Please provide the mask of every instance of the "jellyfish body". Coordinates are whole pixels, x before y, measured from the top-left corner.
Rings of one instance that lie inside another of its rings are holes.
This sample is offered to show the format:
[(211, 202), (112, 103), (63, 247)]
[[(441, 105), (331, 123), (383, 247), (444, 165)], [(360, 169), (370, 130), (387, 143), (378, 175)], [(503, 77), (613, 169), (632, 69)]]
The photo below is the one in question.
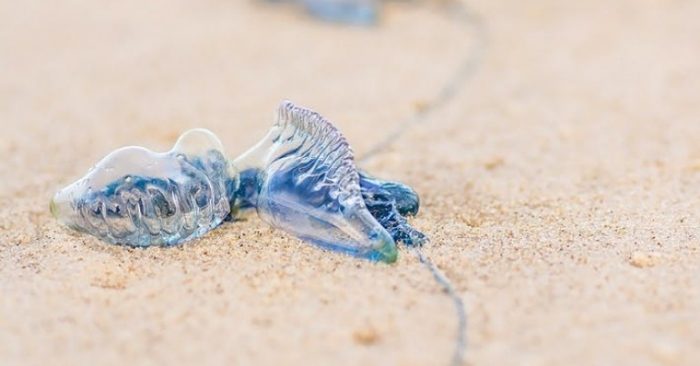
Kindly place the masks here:
[(55, 194), (50, 206), (54, 216), (69, 227), (91, 234), (111, 243), (134, 246), (173, 245), (202, 235), (217, 226), (229, 215), (231, 198), (236, 186), (235, 174), (225, 157), (220, 141), (210, 131), (198, 129), (189, 131), (181, 136), (173, 149), (164, 153), (157, 153), (141, 147), (127, 147), (116, 150), (102, 160), (84, 177)]
[(156, 153), (142, 147), (128, 147), (116, 150), (101, 161), (84, 177), (57, 193), (51, 203), (51, 212), (62, 222), (72, 228), (91, 234), (111, 243), (135, 246), (172, 245), (199, 237), (218, 226), (227, 218), (235, 219), (247, 211), (254, 211), (268, 224), (322, 247), (373, 260), (392, 262), (397, 258), (396, 241), (418, 246), (426, 241), (426, 237), (410, 226), (404, 216), (417, 214), (419, 204), (418, 196), (411, 188), (400, 183), (380, 180), (358, 170), (354, 163), (352, 151), (342, 134), (329, 122), (314, 112), (285, 101), (278, 109), (277, 120), (267, 135), (256, 145), (231, 163), (226, 158), (220, 142), (210, 131), (199, 129), (186, 132), (169, 152)]
[(257, 174), (254, 179), (256, 188), (254, 205), (260, 217), (273, 226), (294, 234), (300, 238), (324, 247), (361, 257), (389, 262), (395, 261), (397, 254), (395, 243), (390, 234), (376, 220), (366, 208), (360, 191), (359, 174), (354, 164), (352, 151), (342, 134), (329, 122), (315, 112), (296, 106), (290, 102), (284, 102), (279, 108), (276, 122), (266, 137), (254, 147), (233, 162), (243, 171), (253, 169)]

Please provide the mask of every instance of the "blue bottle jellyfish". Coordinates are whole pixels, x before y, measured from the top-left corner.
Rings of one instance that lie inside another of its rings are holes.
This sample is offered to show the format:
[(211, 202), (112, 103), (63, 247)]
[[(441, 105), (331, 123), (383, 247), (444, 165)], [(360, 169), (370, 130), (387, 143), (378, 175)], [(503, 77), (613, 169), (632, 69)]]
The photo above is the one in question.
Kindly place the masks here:
[(234, 172), (226, 158), (220, 141), (209, 130), (195, 129), (182, 135), (172, 150), (164, 153), (157, 153), (141, 147), (125, 147), (112, 152), (93, 167), (86, 176), (56, 193), (50, 205), (51, 213), (67, 226), (96, 236), (108, 242), (133, 246), (172, 245), (200, 236), (217, 226), (230, 214), (230, 198), (235, 188)]
[(408, 224), (405, 216), (416, 215), (419, 205), (418, 195), (411, 189), (400, 183), (379, 180), (357, 170), (352, 151), (344, 137), (332, 124), (315, 112), (284, 102), (279, 108), (276, 122), (266, 136), (246, 153), (229, 163), (220, 142), (210, 131), (199, 129), (184, 133), (171, 151), (158, 153), (139, 147), (127, 147), (116, 150), (101, 161), (84, 177), (58, 192), (51, 203), (51, 212), (64, 224), (112, 243), (134, 246), (174, 245), (200, 236), (220, 225), (227, 217), (233, 221), (247, 212), (254, 211), (267, 223), (305, 240), (326, 248), (374, 260), (393, 262), (397, 259), (396, 241), (411, 245), (422, 245), (427, 238)]
[(254, 185), (252, 204), (261, 218), (273, 226), (294, 234), (300, 238), (330, 249), (341, 251), (352, 255), (390, 262), (396, 261), (397, 253), (395, 243), (392, 237), (367, 209), (360, 190), (359, 174), (354, 164), (352, 151), (345, 139), (335, 127), (317, 113), (296, 106), (290, 102), (284, 102), (279, 109), (276, 122), (263, 140), (232, 163), (240, 170), (251, 176), (250, 184)]

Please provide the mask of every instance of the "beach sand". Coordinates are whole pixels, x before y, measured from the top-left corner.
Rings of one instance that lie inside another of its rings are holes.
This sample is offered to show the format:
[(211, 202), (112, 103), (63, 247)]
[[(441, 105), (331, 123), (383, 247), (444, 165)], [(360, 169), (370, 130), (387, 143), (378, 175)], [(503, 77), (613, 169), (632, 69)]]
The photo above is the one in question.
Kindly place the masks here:
[(253, 217), (244, 222), (228, 223), (200, 239), (175, 248), (138, 250), (113, 246), (62, 227), (50, 215), (47, 204), (55, 191), (83, 175), (89, 167), (115, 148), (133, 144), (166, 151), (187, 128), (206, 127), (221, 137), (231, 157), (240, 153), (263, 136), (281, 99), (314, 108), (339, 126), (359, 157), (431, 101), (465, 58), (475, 60), (474, 71), (452, 101), (409, 128), (396, 142), (360, 166), (379, 176), (404, 181), (421, 193), (421, 213), (411, 222), (432, 237), (424, 251), (451, 278), (469, 313), (467, 365), (700, 364), (700, 21), (699, 1), (473, 1), (468, 6), (482, 21), (482, 30), (448, 19), (438, 7), (391, 2), (377, 28), (342, 27), (311, 21), (294, 6), (242, 1), (0, 1), (0, 288), (0, 365), (152, 364), (265, 365), (445, 365), (452, 355), (457, 322), (451, 301), (409, 250), (402, 249), (396, 265), (377, 264), (322, 250), (273, 229)]

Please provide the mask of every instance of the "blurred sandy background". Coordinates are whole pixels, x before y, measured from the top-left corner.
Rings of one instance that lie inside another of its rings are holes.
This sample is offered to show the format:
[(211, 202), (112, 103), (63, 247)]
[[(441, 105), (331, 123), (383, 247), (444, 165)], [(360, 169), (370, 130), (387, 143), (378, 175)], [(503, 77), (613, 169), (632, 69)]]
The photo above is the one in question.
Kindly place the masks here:
[[(391, 2), (377, 28), (340, 27), (311, 21), (295, 8), (248, 1), (0, 1), (0, 320), (0, 365), (173, 364), (444, 365), (450, 360), (455, 330), (453, 306), (413, 256), (403, 249), (397, 265), (375, 264), (316, 249), (254, 220), (226, 225), (200, 240), (172, 249), (127, 250), (66, 230), (50, 217), (47, 205), (54, 191), (84, 174), (93, 163), (117, 147), (133, 143), (164, 151), (189, 127), (207, 127), (220, 136), (231, 155), (237, 155), (265, 133), (279, 101), (286, 98), (316, 109), (338, 124), (360, 156), (438, 92), (479, 36), (432, 7)], [(469, 317), (467, 362), (476, 365), (700, 364), (700, 1), (536, 1), (473, 1), (468, 5), (485, 23), (487, 47), (475, 73), (452, 103), (415, 128), (364, 167), (381, 176), (402, 180), (416, 187), (423, 197), (422, 213), (412, 222), (434, 239), (425, 251), (452, 278), (467, 307)]]

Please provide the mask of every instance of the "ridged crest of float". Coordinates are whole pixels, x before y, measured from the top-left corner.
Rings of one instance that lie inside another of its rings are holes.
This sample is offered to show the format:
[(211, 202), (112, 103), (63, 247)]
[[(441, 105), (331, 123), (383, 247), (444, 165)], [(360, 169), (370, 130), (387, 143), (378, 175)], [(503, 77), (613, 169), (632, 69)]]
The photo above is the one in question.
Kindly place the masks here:
[(390, 262), (395, 261), (397, 254), (395, 244), (391, 236), (376, 220), (366, 208), (360, 191), (359, 174), (354, 164), (352, 151), (342, 134), (329, 122), (317, 113), (284, 101), (279, 107), (276, 121), (270, 131), (264, 139), (240, 158), (233, 164), (242, 169), (254, 169), (258, 170), (256, 209), (261, 218), (273, 226), (321, 246), (353, 255)]

